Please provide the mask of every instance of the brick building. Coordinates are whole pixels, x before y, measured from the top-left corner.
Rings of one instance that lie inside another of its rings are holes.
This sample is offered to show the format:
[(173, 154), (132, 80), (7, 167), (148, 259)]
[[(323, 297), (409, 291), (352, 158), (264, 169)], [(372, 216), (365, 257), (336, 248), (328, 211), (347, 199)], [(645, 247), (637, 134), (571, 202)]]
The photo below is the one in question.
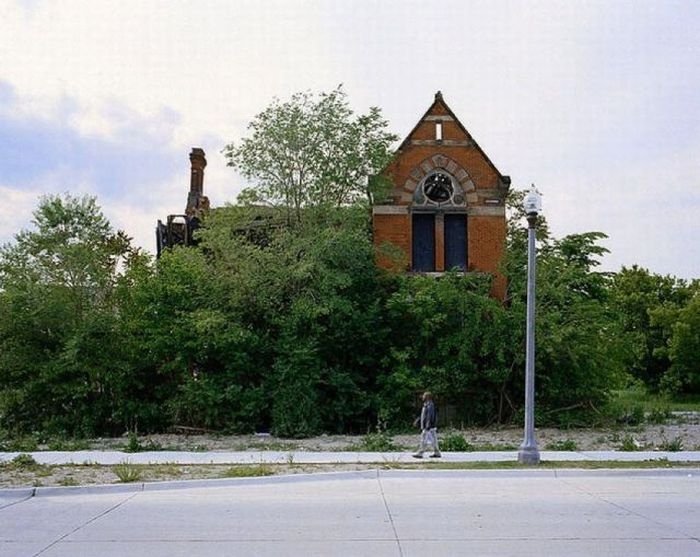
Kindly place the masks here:
[(397, 150), (396, 155), (383, 174), (390, 181), (391, 187), (386, 202), (373, 206), (373, 230), (379, 265), (386, 268), (396, 267), (397, 258), (387, 256), (388, 251), (403, 254), (401, 265), (411, 272), (438, 273), (453, 269), (469, 272), (482, 272), (494, 275), (491, 294), (502, 300), (505, 294), (505, 279), (497, 272), (504, 252), (506, 231), (505, 200), (511, 179), (501, 174), (454, 114), (438, 91), (433, 103)]
[[(500, 173), (437, 92), (433, 103), (398, 149), (393, 160), (383, 173), (392, 185), (385, 202), (373, 206), (373, 230), (379, 265), (385, 268), (400, 266), (401, 270), (423, 273), (440, 273), (450, 269), (472, 272), (488, 273), (494, 276), (491, 292), (494, 297), (504, 299), (506, 281), (498, 272), (504, 250), (506, 229), (505, 200), (511, 178)], [(193, 147), (190, 157), (191, 166), (190, 189), (184, 214), (169, 215), (165, 223), (158, 221), (156, 230), (158, 254), (170, 245), (193, 243), (192, 234), (209, 208), (209, 201), (203, 192), (203, 179), (206, 160), (204, 150)]]

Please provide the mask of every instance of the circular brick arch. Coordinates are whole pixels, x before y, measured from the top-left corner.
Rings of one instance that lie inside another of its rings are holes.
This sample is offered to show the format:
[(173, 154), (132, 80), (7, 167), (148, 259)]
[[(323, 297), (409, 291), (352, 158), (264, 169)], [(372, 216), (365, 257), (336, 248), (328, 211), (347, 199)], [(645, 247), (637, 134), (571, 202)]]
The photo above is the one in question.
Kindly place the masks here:
[(419, 184), (430, 174), (436, 171), (440, 170), (445, 172), (454, 178), (456, 188), (462, 191), (454, 193), (461, 194), (465, 202), (474, 196), (468, 195), (475, 192), (475, 186), (471, 178), (466, 170), (454, 160), (442, 154), (437, 154), (425, 159), (420, 163), (410, 172), (409, 177), (403, 185), (403, 190), (408, 193), (413, 197)]

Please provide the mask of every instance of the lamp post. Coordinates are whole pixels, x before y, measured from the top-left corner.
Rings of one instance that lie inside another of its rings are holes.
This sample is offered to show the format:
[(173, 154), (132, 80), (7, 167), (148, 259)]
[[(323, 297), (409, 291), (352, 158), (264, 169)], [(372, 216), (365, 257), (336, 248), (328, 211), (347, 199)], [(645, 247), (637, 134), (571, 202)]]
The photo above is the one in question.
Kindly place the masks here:
[(524, 201), (524, 207), (528, 224), (528, 267), (527, 290), (526, 335), (525, 403), (525, 414), (524, 439), (519, 449), (517, 461), (523, 464), (534, 465), (539, 464), (540, 458), (534, 431), (534, 412), (535, 380), (534, 374), (535, 350), (534, 328), (535, 324), (535, 294), (536, 260), (535, 227), (538, 215), (542, 211), (541, 196), (533, 184)]

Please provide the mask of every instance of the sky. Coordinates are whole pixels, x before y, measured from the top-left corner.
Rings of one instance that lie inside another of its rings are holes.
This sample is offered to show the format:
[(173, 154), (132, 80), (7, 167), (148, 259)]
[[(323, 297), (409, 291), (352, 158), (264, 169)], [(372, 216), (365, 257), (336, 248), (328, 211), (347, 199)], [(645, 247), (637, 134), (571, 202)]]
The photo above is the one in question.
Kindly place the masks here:
[(503, 175), (511, 176), (513, 187), (526, 190), (533, 182), (543, 195), (543, 211), (555, 237), (598, 230), (608, 235), (600, 269), (614, 271), (637, 264), (655, 273), (689, 279), (700, 277), (700, 2), (693, 0), (522, 0), (119, 0), (0, 0), (0, 243), (10, 242), (20, 229), (31, 227), (32, 213), (43, 194), (94, 195), (114, 227), (125, 230), (138, 245), (155, 252), (155, 221), (184, 211), (189, 185), (189, 151), (196, 146), (207, 152), (204, 190), (214, 207), (232, 201), (246, 183), (224, 163), (223, 146), (246, 136), (246, 125), (276, 97), (285, 100), (297, 91), (328, 92), (342, 83), (356, 114), (378, 105), (391, 129), (403, 139), (432, 103), (437, 90)]

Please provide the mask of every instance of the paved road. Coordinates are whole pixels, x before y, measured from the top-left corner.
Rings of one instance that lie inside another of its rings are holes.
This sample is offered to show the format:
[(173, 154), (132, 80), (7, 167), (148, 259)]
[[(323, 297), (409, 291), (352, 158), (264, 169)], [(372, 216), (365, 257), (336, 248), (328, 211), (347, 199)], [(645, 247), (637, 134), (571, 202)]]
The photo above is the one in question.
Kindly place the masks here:
[(0, 553), (3, 557), (46, 556), (141, 556), (156, 557), (242, 555), (263, 556), (318, 555), (329, 556), (505, 556), (542, 555), (593, 556), (700, 556), (700, 469), (686, 470), (606, 471), (548, 470), (498, 471), (375, 471), (171, 484), (124, 485), (101, 488), (38, 489), (32, 498), (27, 491), (3, 492), (0, 498)]

